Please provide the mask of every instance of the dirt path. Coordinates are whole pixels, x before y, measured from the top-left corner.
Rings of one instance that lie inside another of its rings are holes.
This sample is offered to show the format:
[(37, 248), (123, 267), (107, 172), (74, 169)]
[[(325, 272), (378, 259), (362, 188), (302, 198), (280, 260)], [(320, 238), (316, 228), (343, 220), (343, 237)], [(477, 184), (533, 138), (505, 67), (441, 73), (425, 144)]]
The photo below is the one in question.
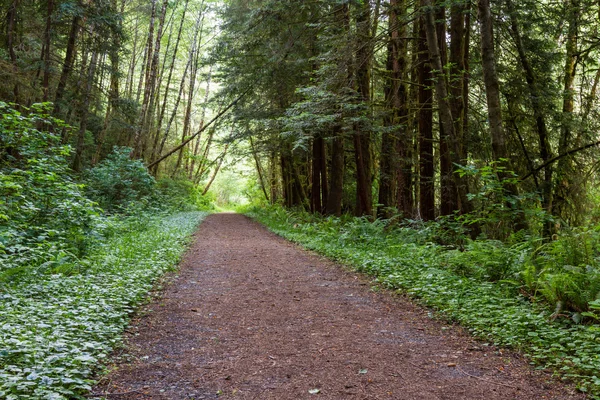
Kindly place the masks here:
[[(184, 259), (179, 277), (167, 287), (161, 299), (148, 307), (153, 311), (136, 320), (129, 330), (128, 354), (96, 389), (96, 393), (110, 393), (109, 399), (486, 399), (578, 399), (584, 397), (549, 381), (549, 376), (533, 372), (524, 360), (473, 341), (458, 328), (432, 320), (426, 311), (403, 298), (372, 291), (368, 280), (282, 240), (240, 214), (212, 215), (203, 223), (195, 243)], [(320, 389), (319, 394), (309, 394), (314, 389)]]

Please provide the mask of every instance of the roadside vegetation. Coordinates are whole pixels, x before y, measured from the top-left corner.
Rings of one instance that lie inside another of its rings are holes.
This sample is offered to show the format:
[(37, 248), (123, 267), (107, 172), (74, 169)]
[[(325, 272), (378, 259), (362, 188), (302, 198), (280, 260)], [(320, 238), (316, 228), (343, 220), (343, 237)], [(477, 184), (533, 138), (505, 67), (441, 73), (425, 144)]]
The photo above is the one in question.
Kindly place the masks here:
[(102, 162), (82, 175), (74, 175), (67, 164), (72, 149), (62, 144), (53, 131), (70, 128), (49, 116), (46, 105), (36, 105), (26, 111), (18, 111), (6, 104), (0, 103), (0, 184), (0, 380), (0, 397), (7, 400), (84, 398), (91, 388), (93, 378), (109, 355), (121, 343), (121, 335), (131, 315), (159, 278), (176, 267), (190, 237), (206, 214), (207, 204), (191, 184), (168, 179), (156, 182), (140, 161), (129, 158), (130, 149), (118, 148)]

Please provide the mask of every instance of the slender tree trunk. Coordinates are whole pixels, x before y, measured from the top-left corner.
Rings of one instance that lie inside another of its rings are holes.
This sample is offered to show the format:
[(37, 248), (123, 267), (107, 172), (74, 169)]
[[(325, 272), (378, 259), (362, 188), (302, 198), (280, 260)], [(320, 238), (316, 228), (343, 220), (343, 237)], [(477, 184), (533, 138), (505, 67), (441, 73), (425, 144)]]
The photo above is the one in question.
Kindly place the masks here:
[(419, 87), (418, 92), (418, 122), (419, 138), (420, 160), (420, 211), (421, 217), (424, 221), (435, 220), (435, 184), (434, 173), (435, 169), (434, 162), (433, 133), (433, 92), (430, 88), (432, 80), (432, 76), (426, 38), (425, 23), (424, 16), (420, 20), (418, 56), (418, 71), (417, 69)]
[(216, 178), (221, 167), (228, 150), (229, 145), (226, 145), (223, 153), (220, 157), (214, 172), (213, 173), (202, 194), (202, 196), (203, 196), (207, 194), (212, 184)]
[[(120, 74), (120, 59), (119, 52), (122, 44), (120, 35), (117, 33), (113, 39), (113, 48), (109, 55), (111, 65), (110, 76), (110, 85), (109, 94), (103, 126), (98, 138), (96, 150), (92, 160), (92, 165), (95, 165), (100, 159), (113, 110), (120, 96), (119, 78)], [(112, 5), (115, 11), (117, 10), (117, 0), (112, 0)], [(121, 13), (124, 13), (124, 1), (122, 4)]]
[[(344, 138), (341, 125), (336, 125), (332, 131), (331, 160), (330, 177), (330, 181), (327, 199), (325, 207), (326, 214), (340, 216), (342, 211), (343, 188), (345, 169), (345, 138)], [(350, 22), (349, 7), (347, 2), (340, 5), (336, 12), (336, 16), (339, 23), (339, 36), (349, 38)], [(343, 78), (341, 79), (340, 89), (347, 86), (352, 86), (353, 74), (353, 69), (348, 61), (343, 57), (341, 57), (338, 66), (340, 71), (344, 71), (346, 76), (341, 72)]]
[(323, 174), (327, 171), (323, 167), (325, 155), (325, 145), (323, 137), (319, 136), (314, 138), (312, 146), (312, 175), (311, 206), (311, 211), (315, 213), (322, 213), (324, 210), (324, 203), (326, 203), (327, 197), (323, 193), (324, 189), (322, 185), (323, 181)]
[(161, 132), (163, 125), (169, 94), (170, 87), (172, 81), (175, 64), (177, 57), (185, 20), (187, 13), (189, 2), (189, 0), (186, 0), (184, 4), (184, 8), (176, 39), (172, 57), (170, 62), (169, 69), (162, 102), (160, 106), (159, 114), (154, 141), (151, 151), (151, 159), (156, 159), (159, 149), (159, 143), (161, 136)]
[[(568, 31), (566, 45), (566, 56), (563, 81), (563, 98), (562, 117), (559, 144), (559, 153), (565, 152), (571, 147), (572, 135), (572, 126), (574, 122), (575, 91), (574, 84), (576, 75), (576, 71), (578, 56), (578, 44), (579, 24), (581, 9), (580, 0), (569, 0), (567, 4)], [(573, 198), (577, 189), (574, 185), (574, 177), (575, 171), (573, 165), (572, 157), (563, 157), (558, 162), (556, 173), (556, 183), (553, 197), (552, 214), (567, 219), (567, 205), (570, 198)]]
[(250, 144), (253, 157), (255, 162), (257, 173), (259, 177), (259, 182), (264, 195), (267, 202), (270, 202), (269, 194), (268, 194), (265, 183), (263, 169), (259, 157), (257, 150), (256, 149), (251, 135), (249, 139)]
[[(454, 159), (452, 153), (454, 150), (451, 133), (445, 129), (445, 125), (442, 122), (442, 117), (440, 113), (439, 119), (440, 157), (441, 202), (440, 207), (441, 215), (451, 215), (460, 208), (459, 204), (458, 193), (454, 177), (454, 169), (453, 160), (460, 160), (460, 155)], [(446, 9), (442, 0), (435, 0), (435, 14), (437, 43), (442, 67), (447, 66), (446, 23)], [(447, 86), (447, 77), (444, 69), (438, 71), (437, 79), (442, 79)], [(454, 115), (452, 115), (453, 123), (454, 123)], [(439, 113), (443, 112), (440, 107)], [(452, 107), (450, 102), (447, 103)]]
[[(503, 125), (501, 104), (500, 99), (500, 90), (496, 66), (494, 43), (493, 25), (489, 0), (478, 0), (479, 15), (481, 22), (481, 49), (482, 65), (488, 110), (488, 115), (493, 156), (494, 160), (506, 167), (509, 156), (506, 145), (505, 134)], [(527, 229), (527, 225), (522, 211), (517, 209), (514, 221), (516, 230)], [(514, 197), (518, 196), (518, 191), (515, 184), (504, 182), (504, 187), (507, 194)], [(509, 177), (502, 169), (498, 169), (497, 174), (500, 181), (504, 181)], [(511, 208), (515, 207), (512, 202), (507, 201), (507, 206)]]
[(16, 80), (13, 90), (13, 100), (17, 105), (20, 100), (19, 90), (20, 91), (19, 85), (17, 56), (15, 50), (15, 41), (17, 26), (17, 18), (20, 5), (20, 0), (13, 0), (8, 11), (7, 18), (7, 41), (6, 43), (14, 74), (15, 74)]
[[(363, 129), (359, 124), (355, 124), (355, 131), (353, 135), (356, 168), (357, 196), (356, 215), (373, 216), (372, 199), (372, 179), (371, 156), (371, 133), (367, 129)], [(356, 20), (357, 38), (357, 42), (356, 59), (357, 63), (356, 74), (356, 82), (361, 99), (364, 103), (369, 103), (371, 98), (370, 92), (371, 78), (372, 49), (371, 40), (371, 17), (370, 2), (363, 2), (358, 4), (359, 10)]]
[[(204, 98), (204, 103), (201, 117), (200, 124), (202, 128), (205, 122), (206, 114), (208, 105), (208, 101), (210, 96), (210, 88), (212, 76), (212, 67), (210, 68), (206, 84), (206, 90)], [(192, 160), (189, 172), (189, 179), (192, 180), (195, 172), (196, 168), (197, 159), (199, 155), (201, 147), (201, 138), (199, 137), (196, 141), (195, 147), (194, 147)]]
[(93, 84), (95, 78), (98, 56), (98, 51), (93, 51), (91, 58), (88, 75), (87, 74), (86, 86), (82, 103), (81, 106), (81, 117), (74, 160), (72, 167), (74, 171), (79, 172), (81, 171), (83, 158), (83, 154), (85, 150), (85, 138), (89, 114), (89, 109)]
[[(204, 16), (199, 16), (195, 27), (194, 38), (189, 57), (191, 60), (191, 69), (187, 102), (184, 118), (184, 124), (182, 134), (182, 142), (185, 140), (191, 128), (191, 118), (193, 101), (195, 96), (196, 79), (199, 67), (199, 51), (201, 36), (200, 34), (202, 29)], [(179, 168), (180, 168), (184, 152), (183, 147), (179, 152), (176, 165), (172, 175), (174, 176)]]
[[(460, 164), (460, 148), (455, 136), (453, 118), (450, 106), (448, 102), (448, 91), (443, 71), (442, 60), (438, 45), (438, 38), (436, 28), (435, 17), (432, 8), (431, 0), (422, 0), (426, 10), (425, 16), (426, 20), (426, 31), (427, 41), (433, 69), (437, 75), (435, 85), (441, 123), (445, 133), (448, 137), (451, 144), (451, 161), (457, 164)], [(466, 179), (455, 173), (453, 177), (457, 188), (459, 204), (458, 211), (463, 214), (472, 211), (472, 206), (467, 197), (468, 187)]]
[(44, 36), (44, 47), (43, 58), (44, 70), (42, 86), (43, 92), (43, 101), (45, 102), (49, 101), (50, 72), (51, 68), (50, 64), (51, 46), (52, 23), (52, 19), (54, 11), (54, 0), (47, 0), (47, 11), (46, 26)]
[(140, 152), (141, 156), (147, 155), (146, 152), (154, 120), (155, 103), (155, 99), (157, 91), (157, 85), (158, 72), (160, 61), (161, 45), (167, 9), (169, 0), (164, 0), (160, 14), (158, 27), (154, 47), (152, 54), (152, 59), (150, 65), (148, 80), (146, 84), (149, 89), (148, 97), (142, 105), (142, 118)]
[(397, 177), (398, 182), (397, 186), (396, 203), (398, 210), (402, 213), (405, 218), (412, 218), (414, 210), (412, 175), (413, 139), (408, 128), (408, 89), (406, 83), (408, 80), (408, 67), (409, 63), (408, 54), (408, 43), (405, 37), (408, 36), (406, 22), (407, 4), (406, 0), (401, 0), (397, 2), (398, 9), (397, 13), (398, 25), (399, 23), (396, 41), (397, 51), (397, 61), (394, 61), (395, 78), (397, 82), (397, 91), (394, 95), (395, 100), (396, 118), (395, 124), (397, 128), (398, 139), (396, 144), (399, 161)]
[(384, 121), (386, 128), (382, 133), (381, 146), (378, 204), (379, 202), (378, 216), (382, 218), (389, 218), (394, 213), (389, 209), (396, 206), (397, 191), (400, 160), (398, 153), (398, 145), (402, 128), (398, 126), (398, 112), (402, 106), (400, 98), (400, 80), (404, 78), (401, 71), (400, 54), (400, 35), (399, 28), (400, 20), (398, 14), (399, 9), (398, 0), (390, 0), (389, 11), (387, 70), (388, 77), (385, 84), (385, 100), (389, 114)]
[[(152, 89), (151, 81), (152, 77), (153, 48), (156, 14), (156, 6), (157, 0), (151, 0), (151, 10), (150, 21), (147, 40), (145, 61), (142, 73), (144, 94), (141, 105), (141, 109), (138, 122), (135, 128), (135, 132), (133, 144), (134, 150), (133, 157), (138, 158), (142, 156), (143, 137), (148, 109), (150, 105), (149, 102)], [(139, 100), (139, 94), (142, 87), (142, 79), (141, 77), (138, 93), (138, 102)]]
[(334, 134), (332, 142), (332, 148), (330, 182), (329, 193), (326, 204), (326, 214), (340, 216), (342, 211), (343, 186), (345, 170), (345, 140), (341, 131), (341, 127), (337, 127), (334, 131)]
[[(549, 139), (549, 133), (547, 127), (544, 111), (541, 102), (542, 96), (539, 89), (535, 73), (526, 54), (523, 44), (519, 28), (517, 17), (512, 0), (507, 0), (507, 4), (511, 25), (511, 29), (515, 42), (520, 62), (525, 74), (525, 79), (527, 83), (536, 124), (540, 159), (545, 163), (553, 157)], [(548, 212), (552, 212), (552, 189), (553, 169), (552, 165), (548, 165), (544, 170), (544, 182), (541, 188), (542, 196), (542, 207)], [(551, 223), (546, 223), (544, 228), (545, 236), (550, 236), (552, 231)]]
[[(451, 66), (450, 71), (450, 92), (452, 97), (451, 106), (455, 124), (455, 131), (462, 147), (465, 137), (464, 127), (466, 119), (465, 108), (465, 101), (468, 97), (468, 92), (464, 92), (464, 82), (466, 77), (465, 54), (468, 46), (466, 30), (471, 27), (465, 27), (465, 15), (469, 13), (470, 3), (453, 3), (451, 7), (450, 38), (450, 48), (449, 61)], [(461, 159), (465, 158), (464, 148), (461, 154)]]
[(135, 68), (137, 63), (138, 57), (139, 28), (139, 17), (137, 17), (135, 23), (133, 39), (131, 57), (128, 70), (125, 92), (127, 93), (127, 98), (132, 98), (133, 94), (134, 78), (135, 72)]

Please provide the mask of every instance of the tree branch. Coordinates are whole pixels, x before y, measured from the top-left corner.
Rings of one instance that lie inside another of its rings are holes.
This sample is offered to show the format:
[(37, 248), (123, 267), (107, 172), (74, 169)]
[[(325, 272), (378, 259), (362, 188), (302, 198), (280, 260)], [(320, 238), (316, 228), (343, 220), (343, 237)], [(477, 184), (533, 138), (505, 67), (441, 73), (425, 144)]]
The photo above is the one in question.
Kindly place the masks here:
[(151, 168), (157, 165), (184, 147), (196, 137), (206, 130), (211, 125), (225, 114), (247, 95), (250, 91), (250, 87), (223, 110), (216, 116), (199, 130), (187, 139), (183, 141), (180, 145), (168, 152), (163, 156), (147, 165), (147, 168)]
[(544, 163), (538, 167), (534, 169), (524, 176), (521, 180), (524, 180), (535, 174), (541, 170), (552, 164), (560, 159), (570, 155), (587, 149), (593, 147), (600, 145), (600, 141), (590, 143), (568, 151), (552, 158)]

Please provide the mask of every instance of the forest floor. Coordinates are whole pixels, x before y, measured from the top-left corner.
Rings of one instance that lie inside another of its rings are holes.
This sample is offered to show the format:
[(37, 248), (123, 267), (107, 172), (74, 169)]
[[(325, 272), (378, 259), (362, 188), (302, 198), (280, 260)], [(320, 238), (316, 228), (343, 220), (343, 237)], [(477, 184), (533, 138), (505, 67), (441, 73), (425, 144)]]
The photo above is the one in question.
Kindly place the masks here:
[(428, 310), (412, 303), (407, 298), (379, 289), (363, 276), (305, 250), (278, 237), (244, 216), (235, 214), (217, 214), (208, 217), (201, 226), (194, 243), (182, 262), (178, 276), (173, 276), (159, 297), (135, 318), (127, 332), (125, 353), (115, 358), (114, 370), (103, 378), (93, 393), (112, 399), (426, 399), (585, 399), (583, 395), (551, 378), (547, 373), (533, 370), (522, 356), (475, 341), (462, 328), (434, 319)]

